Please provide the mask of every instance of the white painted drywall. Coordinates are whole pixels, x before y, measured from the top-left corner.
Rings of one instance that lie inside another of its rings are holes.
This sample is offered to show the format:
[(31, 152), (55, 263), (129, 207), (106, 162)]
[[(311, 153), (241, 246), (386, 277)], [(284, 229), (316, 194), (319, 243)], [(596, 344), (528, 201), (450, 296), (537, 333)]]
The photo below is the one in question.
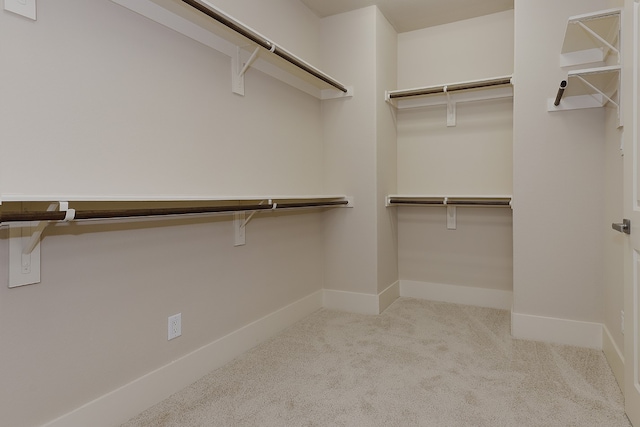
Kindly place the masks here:
[(353, 195), (356, 201), (355, 209), (328, 212), (325, 218), (325, 229), (326, 289), (377, 295), (377, 206), (376, 127), (377, 101), (376, 68), (376, 6), (362, 9), (322, 19), (322, 63), (327, 73), (344, 76), (344, 80), (352, 83), (356, 94), (352, 99), (323, 101), (322, 107), (324, 146), (325, 187), (328, 192)]
[(396, 188), (396, 148), (394, 114), (384, 102), (384, 90), (395, 84), (396, 32), (375, 6), (354, 11), (322, 19), (323, 66), (329, 74), (341, 75), (354, 86), (355, 96), (348, 100), (324, 101), (322, 107), (324, 137), (325, 175), (326, 191), (354, 195), (357, 208), (350, 210), (327, 212), (325, 224), (326, 289), (376, 295), (398, 281), (397, 264), (396, 224), (395, 215), (384, 208), (384, 196)]
[[(230, 59), (111, 2), (40, 1), (36, 23), (0, 10), (0, 45), (7, 62), (3, 68), (2, 93), (1, 114), (2, 188), (31, 193), (74, 191), (91, 194), (121, 190), (150, 193), (317, 193), (323, 190), (323, 155), (320, 101), (252, 69), (247, 73), (245, 98), (230, 93)], [(295, 214), (257, 214), (247, 226), (245, 246), (234, 247), (232, 218), (150, 220), (109, 224), (85, 223), (48, 227), (42, 245), (42, 284), (13, 289), (7, 289), (8, 231), (0, 228), (0, 331), (0, 424), (18, 427), (40, 425), (77, 408), (293, 302), (322, 289), (324, 281), (323, 214), (309, 211)], [(318, 57), (319, 21), (288, 9), (282, 11), (293, 19), (266, 26), (262, 31), (278, 26), (283, 39), (301, 32), (310, 57)], [(167, 342), (167, 317), (182, 312), (182, 337)], [(287, 4), (276, 0), (265, 2), (278, 9)]]
[[(457, 104), (457, 127), (446, 127), (446, 105), (403, 110), (398, 111), (398, 193), (420, 195), (510, 195), (512, 189), (513, 101), (508, 99)], [(457, 230), (447, 230), (445, 208), (398, 208), (399, 278), (417, 283), (462, 286), (510, 291), (512, 287), (512, 241), (511, 210), (502, 208), (474, 209), (461, 207), (457, 209)], [(398, 89), (509, 75), (513, 72), (513, 10), (469, 20), (401, 34), (398, 39)]]
[(608, 2), (595, 0), (570, 0), (559, 2), (551, 0), (516, 0), (515, 5), (514, 178), (514, 209), (513, 214), (514, 250), (514, 312), (519, 313), (589, 322), (602, 322), (602, 290), (605, 222), (603, 216), (604, 191), (605, 113), (603, 109), (580, 110), (552, 113), (546, 111), (546, 99), (554, 97), (559, 81), (566, 77), (566, 70), (559, 69), (559, 55), (568, 16), (605, 9)]
[[(0, 84), (4, 100), (0, 106), (0, 117), (3, 133), (0, 145), (4, 160), (0, 173), (0, 195), (22, 195), (24, 201), (36, 196), (63, 196), (88, 197), (185, 195), (202, 197), (283, 194), (319, 194), (323, 191), (320, 104), (317, 100), (274, 81), (264, 85), (264, 76), (250, 68), (246, 75), (246, 97), (231, 93), (230, 58), (185, 37), (111, 2), (77, 2), (65, 1), (39, 4), (39, 21), (28, 21), (6, 11), (1, 14), (0, 41), (6, 64)], [(278, 27), (278, 39), (295, 40), (305, 56), (318, 58), (318, 24), (304, 7), (289, 8), (291, 1), (260, 2), (272, 12), (262, 15), (264, 31)], [(257, 18), (249, 9), (237, 18)], [(279, 21), (277, 10), (283, 10), (288, 19)]]
[(376, 53), (376, 169), (376, 206), (378, 247), (377, 280), (377, 295), (398, 281), (397, 211), (385, 207), (385, 199), (388, 194), (395, 194), (397, 190), (397, 139), (395, 111), (384, 100), (385, 91), (395, 87), (397, 79), (397, 32), (378, 9), (376, 16), (376, 36), (377, 40)]

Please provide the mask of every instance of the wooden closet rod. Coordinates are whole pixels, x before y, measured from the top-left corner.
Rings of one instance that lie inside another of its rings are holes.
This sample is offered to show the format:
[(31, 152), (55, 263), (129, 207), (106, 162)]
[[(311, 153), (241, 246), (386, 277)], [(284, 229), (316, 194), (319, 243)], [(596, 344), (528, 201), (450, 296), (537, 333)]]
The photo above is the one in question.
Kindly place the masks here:
[(286, 61), (341, 91), (346, 94), (349, 90), (343, 85), (329, 76), (282, 48), (246, 26), (208, 4), (195, 0), (181, 0), (185, 3), (196, 9), (229, 28), (245, 37), (258, 45), (280, 57)]
[[(198, 207), (158, 208), (115, 210), (96, 210), (76, 211), (73, 220), (110, 219), (155, 216), (165, 216), (188, 215), (247, 211), (276, 210), (297, 208), (332, 207), (348, 205), (348, 200), (337, 200), (335, 201), (308, 202), (274, 203), (263, 204), (243, 205)], [(35, 211), (33, 212), (16, 212), (0, 213), (0, 223), (28, 221), (62, 221), (66, 219), (67, 211)]]
[(475, 199), (463, 200), (447, 199), (449, 200), (439, 199), (426, 200), (424, 199), (398, 199), (391, 197), (388, 201), (388, 205), (430, 206), (485, 206), (489, 207), (491, 206), (498, 207), (502, 206), (506, 207), (510, 207), (510, 200), (504, 199), (498, 199), (494, 200), (488, 199)]
[(393, 91), (389, 92), (389, 99), (439, 94), (457, 91), (483, 88), (496, 86), (509, 85), (511, 84), (511, 76), (490, 79), (459, 83), (429, 87), (403, 90), (401, 91)]

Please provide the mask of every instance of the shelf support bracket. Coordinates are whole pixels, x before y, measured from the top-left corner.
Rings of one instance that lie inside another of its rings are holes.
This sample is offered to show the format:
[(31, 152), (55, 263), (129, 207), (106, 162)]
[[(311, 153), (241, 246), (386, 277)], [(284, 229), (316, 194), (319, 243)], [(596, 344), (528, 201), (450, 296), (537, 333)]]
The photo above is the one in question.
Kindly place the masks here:
[(237, 46), (231, 61), (232, 67), (231, 74), (232, 72), (232, 89), (233, 93), (244, 96), (245, 93), (244, 88), (244, 77), (246, 72), (258, 56), (261, 47), (256, 47), (249, 59), (244, 64), (242, 61), (242, 48)]
[(582, 82), (601, 95), (617, 107), (619, 107), (619, 104), (612, 99), (601, 90), (589, 82), (581, 76), (579, 75), (575, 75), (575, 77), (579, 78)]
[[(246, 244), (246, 225), (250, 222), (253, 216), (259, 211), (255, 210), (250, 212), (248, 218), (245, 211), (239, 212), (235, 212), (234, 217), (234, 233), (235, 241), (234, 246), (241, 246)], [(272, 209), (276, 209), (277, 205), (275, 202), (274, 204), (270, 198), (268, 201), (268, 205), (272, 205)], [(262, 205), (266, 200), (262, 200), (258, 205)]]
[(619, 59), (619, 50), (614, 46), (590, 28), (587, 25), (580, 21), (576, 21), (575, 23), (577, 24), (585, 31), (595, 38), (603, 44), (610, 50), (612, 50), (617, 54)]
[(456, 206), (447, 205), (447, 229), (450, 230), (456, 230), (457, 228), (457, 210)]
[[(11, 288), (33, 284), (40, 282), (40, 247), (41, 237), (45, 229), (51, 223), (48, 221), (41, 221), (37, 222), (28, 222), (9, 224), (9, 288)], [(75, 215), (75, 209), (68, 209), (68, 202), (51, 203), (46, 211), (54, 211), (59, 207), (61, 211), (66, 211), (65, 221), (72, 221)]]
[(447, 86), (444, 86), (443, 90), (446, 96), (447, 100), (447, 127), (456, 127), (456, 102), (452, 101), (451, 96), (447, 89)]
[[(249, 216), (240, 226), (243, 228), (250, 222), (253, 217), (258, 211), (251, 211), (250, 215)], [(270, 205), (273, 205), (272, 209), (276, 209), (277, 205), (278, 204), (274, 204), (270, 198), (268, 201), (269, 206)], [(259, 205), (262, 205), (264, 202), (264, 200), (260, 202)]]

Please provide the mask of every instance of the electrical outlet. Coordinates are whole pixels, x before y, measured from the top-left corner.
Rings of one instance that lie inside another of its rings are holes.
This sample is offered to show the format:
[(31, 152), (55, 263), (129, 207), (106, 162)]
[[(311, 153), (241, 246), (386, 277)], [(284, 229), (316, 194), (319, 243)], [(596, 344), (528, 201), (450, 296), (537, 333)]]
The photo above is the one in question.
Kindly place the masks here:
[(624, 312), (623, 309), (620, 313), (621, 321), (621, 332), (624, 336), (624, 326), (625, 322), (624, 317)]
[(180, 336), (181, 336), (181, 313), (170, 316), (168, 319), (168, 340), (171, 340)]

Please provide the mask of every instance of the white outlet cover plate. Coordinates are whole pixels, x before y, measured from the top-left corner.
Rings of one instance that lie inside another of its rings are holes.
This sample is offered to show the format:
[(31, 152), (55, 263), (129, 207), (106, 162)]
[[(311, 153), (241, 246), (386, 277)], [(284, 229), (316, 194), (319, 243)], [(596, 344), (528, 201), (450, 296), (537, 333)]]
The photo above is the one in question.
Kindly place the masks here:
[(168, 317), (168, 340), (171, 340), (180, 336), (181, 336), (181, 313)]
[(24, 16), (33, 20), (36, 20), (36, 0), (4, 0), (4, 9), (11, 12)]

